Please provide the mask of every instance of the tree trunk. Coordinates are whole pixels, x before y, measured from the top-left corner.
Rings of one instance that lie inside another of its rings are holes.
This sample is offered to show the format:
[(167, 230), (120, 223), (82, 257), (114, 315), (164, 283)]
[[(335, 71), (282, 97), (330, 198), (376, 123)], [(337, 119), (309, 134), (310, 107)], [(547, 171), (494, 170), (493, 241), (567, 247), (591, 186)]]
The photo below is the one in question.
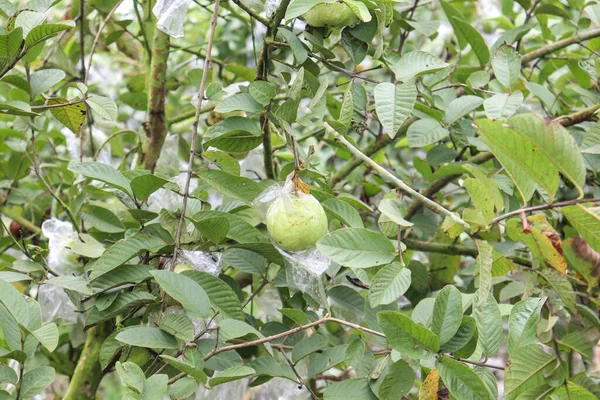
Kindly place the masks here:
[(148, 94), (147, 117), (145, 124), (146, 140), (143, 146), (143, 156), (145, 168), (153, 171), (161, 151), (167, 132), (167, 122), (165, 116), (166, 81), (167, 73), (167, 63), (169, 52), (169, 36), (157, 28), (154, 31), (151, 62), (148, 83)]
[(110, 333), (110, 327), (109, 323), (104, 323), (89, 329), (83, 349), (72, 377), (66, 394), (63, 400), (89, 400), (94, 399), (99, 385), (103, 375), (99, 360), (99, 354), (103, 343)]

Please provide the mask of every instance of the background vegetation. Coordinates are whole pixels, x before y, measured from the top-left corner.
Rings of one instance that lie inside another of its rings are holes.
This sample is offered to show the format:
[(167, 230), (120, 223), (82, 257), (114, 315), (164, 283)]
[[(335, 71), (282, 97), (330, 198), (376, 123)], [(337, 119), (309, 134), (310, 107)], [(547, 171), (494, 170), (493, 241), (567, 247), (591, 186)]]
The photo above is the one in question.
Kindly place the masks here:
[[(600, 4), (593, 0), (433, 1), (343, 0), (356, 24), (334, 28), (306, 26), (303, 15), (316, 5), (334, 0), (236, 0), (155, 2), (151, 0), (0, 1), (0, 327), (0, 399), (27, 399), (39, 395), (69, 399), (120, 398), (391, 399), (599, 399), (597, 343), (600, 336), (598, 312), (600, 264), (600, 122)], [(327, 212), (329, 233), (318, 241), (316, 250), (290, 255), (276, 250), (266, 232), (260, 193), (291, 176), (299, 187), (305, 182)]]

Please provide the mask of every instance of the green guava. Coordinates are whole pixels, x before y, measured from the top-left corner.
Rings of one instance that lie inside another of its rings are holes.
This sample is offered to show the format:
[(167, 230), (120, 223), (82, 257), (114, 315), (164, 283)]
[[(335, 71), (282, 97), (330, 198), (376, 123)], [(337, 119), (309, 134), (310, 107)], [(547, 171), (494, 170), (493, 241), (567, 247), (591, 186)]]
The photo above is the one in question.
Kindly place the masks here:
[(354, 12), (342, 1), (339, 0), (332, 3), (322, 3), (315, 6), (301, 16), (308, 25), (315, 27), (328, 27), (340, 29), (346, 26), (357, 24), (358, 19)]
[(328, 224), (325, 212), (318, 200), (311, 195), (302, 193), (297, 195), (292, 195), (291, 199), (279, 198), (269, 207), (266, 218), (266, 224), (268, 232), (272, 238), (281, 249), (293, 252), (306, 250), (315, 246), (317, 241), (327, 233)]

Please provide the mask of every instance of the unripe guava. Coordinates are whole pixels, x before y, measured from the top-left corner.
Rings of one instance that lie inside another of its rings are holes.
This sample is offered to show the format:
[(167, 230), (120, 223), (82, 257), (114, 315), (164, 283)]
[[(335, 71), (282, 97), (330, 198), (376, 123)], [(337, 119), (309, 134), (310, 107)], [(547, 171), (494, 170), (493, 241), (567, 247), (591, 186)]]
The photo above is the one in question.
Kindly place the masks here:
[(318, 200), (311, 195), (301, 193), (298, 195), (292, 195), (290, 199), (284, 198), (279, 198), (269, 207), (266, 218), (266, 226), (271, 237), (282, 250), (294, 252), (305, 250), (315, 246), (316, 242), (327, 233), (328, 222), (325, 212)]
[(315, 6), (301, 16), (308, 25), (315, 27), (330, 27), (340, 29), (346, 26), (353, 25), (358, 22), (358, 18), (350, 8), (342, 1), (336, 1), (332, 3), (322, 3)]

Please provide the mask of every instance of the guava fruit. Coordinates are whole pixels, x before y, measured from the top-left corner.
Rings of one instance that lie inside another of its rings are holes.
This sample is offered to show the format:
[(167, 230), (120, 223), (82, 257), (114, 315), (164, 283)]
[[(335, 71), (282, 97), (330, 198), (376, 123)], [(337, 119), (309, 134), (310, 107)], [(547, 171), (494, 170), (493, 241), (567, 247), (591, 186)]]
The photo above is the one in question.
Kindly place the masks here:
[(301, 16), (308, 25), (315, 27), (329, 27), (339, 29), (347, 26), (356, 24), (358, 22), (358, 18), (350, 8), (342, 1), (336, 1), (332, 3), (322, 3), (315, 6)]
[(309, 249), (315, 246), (317, 241), (327, 233), (328, 224), (327, 217), (323, 208), (317, 199), (308, 194), (301, 193), (295, 194), (288, 198), (279, 198), (272, 203), (267, 212), (266, 223), (268, 232), (277, 246), (286, 251), (295, 252)]

